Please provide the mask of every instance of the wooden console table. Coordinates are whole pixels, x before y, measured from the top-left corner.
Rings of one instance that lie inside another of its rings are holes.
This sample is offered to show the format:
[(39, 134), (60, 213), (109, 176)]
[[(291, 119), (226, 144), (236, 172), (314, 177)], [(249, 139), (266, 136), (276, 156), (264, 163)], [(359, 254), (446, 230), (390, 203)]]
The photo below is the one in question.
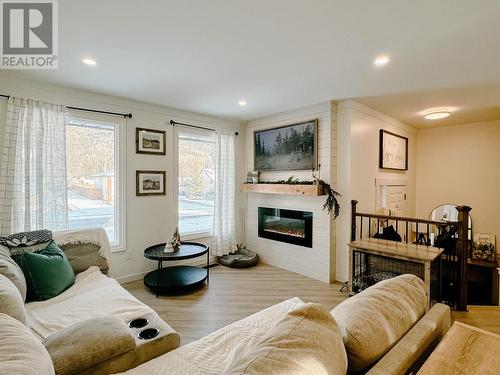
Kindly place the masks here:
[(500, 374), (500, 357), (498, 354), (500, 351), (500, 335), (487, 331), (459, 322), (455, 322), (451, 328), (424, 364), (416, 375), (425, 375), (448, 374), (452, 375), (463, 374), (479, 374), (483, 375), (494, 374)]
[[(349, 292), (352, 292), (352, 282), (356, 272), (353, 257), (354, 253), (369, 254), (385, 258), (397, 259), (397, 260), (420, 264), (423, 266), (423, 275), (417, 275), (423, 278), (426, 292), (428, 296), (428, 307), (430, 307), (431, 285), (431, 265), (433, 261), (438, 261), (444, 249), (423, 245), (409, 244), (401, 242), (392, 241), (373, 238), (363, 238), (349, 243), (349, 260), (350, 264), (349, 271)], [(384, 271), (391, 271), (390, 268)]]

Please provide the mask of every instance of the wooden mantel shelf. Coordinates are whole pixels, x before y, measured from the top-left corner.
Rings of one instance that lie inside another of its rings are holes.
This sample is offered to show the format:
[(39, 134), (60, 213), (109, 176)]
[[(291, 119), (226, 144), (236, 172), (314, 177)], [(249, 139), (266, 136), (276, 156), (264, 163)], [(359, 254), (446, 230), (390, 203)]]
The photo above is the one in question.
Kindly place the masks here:
[(263, 193), (276, 194), (297, 195), (308, 196), (317, 196), (326, 195), (323, 186), (319, 185), (279, 184), (269, 184), (259, 183), (257, 184), (245, 183), (240, 185), (240, 190), (243, 192)]

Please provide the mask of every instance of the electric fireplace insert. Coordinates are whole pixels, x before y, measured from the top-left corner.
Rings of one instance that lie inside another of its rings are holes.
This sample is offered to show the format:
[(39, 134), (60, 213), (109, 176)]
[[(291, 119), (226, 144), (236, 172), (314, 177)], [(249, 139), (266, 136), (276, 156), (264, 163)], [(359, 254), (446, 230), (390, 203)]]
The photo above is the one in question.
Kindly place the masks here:
[(272, 208), (262, 207), (258, 207), (258, 233), (259, 237), (312, 248), (312, 212)]

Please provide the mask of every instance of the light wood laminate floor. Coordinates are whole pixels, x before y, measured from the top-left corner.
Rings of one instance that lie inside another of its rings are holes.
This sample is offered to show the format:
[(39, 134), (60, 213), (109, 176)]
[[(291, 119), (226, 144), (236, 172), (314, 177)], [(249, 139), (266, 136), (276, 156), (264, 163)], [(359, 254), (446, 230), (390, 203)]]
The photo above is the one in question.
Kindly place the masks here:
[(340, 292), (341, 284), (328, 284), (294, 273), (267, 265), (261, 264), (255, 267), (246, 269), (233, 269), (222, 266), (217, 266), (210, 269), (210, 285), (192, 294), (180, 296), (161, 296), (157, 299), (154, 293), (145, 287), (142, 280), (127, 283), (122, 285), (138, 299), (152, 308), (174, 329), (179, 333), (183, 344), (194, 341), (220, 328), (270, 306), (292, 297), (298, 297), (307, 302), (315, 302), (323, 304), (327, 309), (331, 309), (347, 298), (347, 292)]
[(495, 333), (500, 335), (500, 306), (472, 306), (470, 305), (467, 312), (452, 311), (452, 321), (459, 321), (463, 323)]

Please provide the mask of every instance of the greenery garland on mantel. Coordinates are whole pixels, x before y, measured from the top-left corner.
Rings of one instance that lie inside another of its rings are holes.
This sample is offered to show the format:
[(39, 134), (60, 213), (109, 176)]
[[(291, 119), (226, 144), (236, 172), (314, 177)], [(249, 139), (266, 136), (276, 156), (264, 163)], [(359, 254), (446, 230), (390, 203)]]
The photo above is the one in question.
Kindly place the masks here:
[(276, 184), (299, 185), (312, 185), (317, 184), (323, 187), (328, 196), (323, 206), (323, 210), (326, 210), (329, 215), (333, 210), (333, 221), (339, 216), (340, 212), (340, 205), (336, 197), (341, 197), (341, 194), (331, 188), (331, 185), (320, 179), (317, 179), (313, 181), (300, 181), (297, 177), (295, 180), (292, 176), (286, 180), (270, 181), (259, 181), (258, 185), (259, 184)]

